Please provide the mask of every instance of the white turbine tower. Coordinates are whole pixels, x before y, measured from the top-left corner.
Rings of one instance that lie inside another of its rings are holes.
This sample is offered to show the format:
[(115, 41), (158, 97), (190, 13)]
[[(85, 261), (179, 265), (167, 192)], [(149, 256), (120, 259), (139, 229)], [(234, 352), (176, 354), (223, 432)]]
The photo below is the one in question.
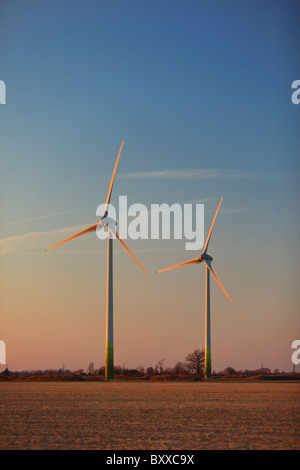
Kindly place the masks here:
[(124, 141), (122, 141), (116, 161), (110, 183), (103, 215), (98, 222), (75, 234), (52, 246), (45, 251), (47, 251), (81, 236), (97, 230), (97, 227), (104, 227), (108, 230), (107, 261), (107, 285), (106, 308), (106, 344), (105, 367), (105, 379), (113, 379), (114, 375), (113, 337), (113, 239), (114, 237), (147, 275), (148, 273), (135, 256), (124, 241), (120, 237), (116, 227), (116, 222), (108, 216), (109, 205), (116, 172)]
[(213, 258), (207, 253), (208, 246), (212, 233), (216, 218), (220, 208), (223, 198), (222, 196), (219, 204), (207, 237), (203, 252), (199, 257), (176, 265), (170, 267), (162, 270), (158, 271), (158, 273), (188, 265), (195, 264), (204, 263), (206, 267), (206, 288), (205, 311), (205, 378), (211, 377), (211, 339), (210, 316), (210, 273), (212, 274), (216, 281), (227, 297), (231, 303), (233, 303), (231, 299), (225, 289), (216, 273), (212, 265)]

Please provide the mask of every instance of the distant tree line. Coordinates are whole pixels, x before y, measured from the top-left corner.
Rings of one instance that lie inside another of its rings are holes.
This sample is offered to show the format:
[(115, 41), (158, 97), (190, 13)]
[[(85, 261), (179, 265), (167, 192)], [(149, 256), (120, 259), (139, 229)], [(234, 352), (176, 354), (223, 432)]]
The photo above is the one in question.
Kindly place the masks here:
[[(204, 350), (196, 349), (193, 352), (188, 354), (183, 362), (177, 362), (173, 367), (165, 366), (165, 358), (157, 360), (154, 366), (150, 366), (146, 368), (141, 364), (135, 368), (126, 368), (125, 365), (114, 367), (114, 375), (119, 376), (137, 378), (152, 378), (166, 376), (173, 378), (180, 377), (197, 377), (202, 378), (204, 375)], [(84, 377), (104, 377), (105, 373), (105, 367), (95, 368), (93, 362), (90, 362), (85, 370), (80, 369), (73, 371), (64, 368), (54, 369), (23, 371), (12, 372), (7, 369), (0, 373), (1, 377), (10, 376), (21, 376), (26, 377), (33, 376), (57, 376), (74, 375)], [(213, 371), (212, 376), (216, 378), (225, 377), (241, 377), (262, 376), (283, 375), (288, 373), (283, 371), (281, 372), (277, 368), (272, 372), (269, 368), (263, 367), (252, 370), (236, 370), (230, 366), (219, 372)], [(294, 375), (299, 376), (300, 374), (294, 371)]]
[(61, 368), (57, 369), (34, 370), (11, 371), (10, 371), (7, 367), (0, 375), (10, 375), (12, 374), (18, 376), (35, 376), (48, 375), (52, 376), (57, 375), (64, 375), (73, 374), (74, 372), (70, 370)]
[[(194, 352), (187, 355), (184, 362), (177, 362), (174, 367), (165, 366), (165, 359), (163, 358), (158, 360), (154, 366), (155, 367), (150, 366), (146, 368), (144, 366), (140, 365), (135, 368), (131, 369), (119, 366), (114, 367), (114, 371), (115, 375), (131, 376), (140, 377), (146, 376), (179, 375), (192, 375), (203, 376), (204, 370), (204, 350), (195, 349)], [(75, 371), (80, 374), (95, 375), (105, 375), (105, 367), (103, 366), (95, 370), (94, 364), (91, 362), (85, 371), (81, 370)]]
[[(144, 366), (140, 365), (135, 368), (128, 368), (115, 365), (114, 370), (115, 375), (121, 375), (129, 377), (157, 376), (168, 375), (172, 376), (175, 375), (197, 375), (202, 376), (204, 369), (204, 350), (195, 349), (194, 352), (187, 355), (184, 362), (179, 362), (173, 367), (165, 367), (165, 359), (159, 359), (153, 367), (152, 366), (145, 368)], [(37, 370), (12, 372), (7, 369), (0, 374), (3, 375), (8, 375), (10, 374), (26, 376), (55, 375), (64, 375), (75, 374), (84, 376), (105, 376), (105, 367), (95, 368), (94, 363), (90, 362), (87, 367), (86, 370), (80, 369), (73, 371), (64, 368), (56, 369)]]

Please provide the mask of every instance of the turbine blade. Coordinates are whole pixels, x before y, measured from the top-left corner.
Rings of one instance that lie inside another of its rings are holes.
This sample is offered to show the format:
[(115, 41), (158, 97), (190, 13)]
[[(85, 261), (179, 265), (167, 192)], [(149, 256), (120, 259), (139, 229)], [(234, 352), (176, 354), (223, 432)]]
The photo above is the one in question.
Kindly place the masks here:
[(91, 232), (96, 231), (97, 223), (93, 225), (92, 225), (81, 231), (63, 240), (47, 249), (44, 251), (48, 251), (54, 248), (71, 240), (86, 234)]
[(188, 265), (192, 264), (196, 264), (200, 263), (200, 262), (199, 258), (196, 258), (191, 260), (172, 266), (164, 269), (156, 272), (159, 273), (169, 270), (177, 268)]
[(224, 293), (232, 304), (233, 304), (233, 302), (229, 295), (222, 284), (217, 274), (212, 266), (207, 263), (205, 259), (203, 260), (206, 265), (215, 279), (219, 286), (223, 291)]
[(104, 215), (107, 211), (107, 208), (110, 202), (111, 195), (113, 187), (115, 176), (119, 160), (123, 146), (124, 142), (124, 140), (123, 140), (120, 147), (119, 152), (117, 157), (112, 175), (108, 192), (106, 202), (104, 213)]
[(108, 230), (121, 245), (125, 250), (134, 260), (145, 273), (145, 274), (149, 274), (136, 257), (132, 252), (123, 239), (121, 239), (119, 234), (115, 226), (114, 226), (110, 224), (105, 225), (105, 226)]
[(216, 218), (220, 208), (223, 198), (223, 196), (220, 201), (217, 209), (212, 223), (210, 229), (204, 248), (203, 253), (205, 254), (207, 250), (210, 239), (212, 233)]

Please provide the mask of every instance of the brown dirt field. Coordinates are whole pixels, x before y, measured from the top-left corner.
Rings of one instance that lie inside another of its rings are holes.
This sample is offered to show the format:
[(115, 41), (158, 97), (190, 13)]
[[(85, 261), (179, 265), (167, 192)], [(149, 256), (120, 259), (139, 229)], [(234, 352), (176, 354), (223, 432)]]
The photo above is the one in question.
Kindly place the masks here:
[(0, 449), (5, 450), (50, 449), (146, 450), (251, 449), (282, 449), (291, 450), (300, 448), (299, 422), (300, 400), (300, 383), (198, 382), (122, 382), (92, 382), (88, 383), (56, 382), (0, 382), (0, 408), (1, 412)]

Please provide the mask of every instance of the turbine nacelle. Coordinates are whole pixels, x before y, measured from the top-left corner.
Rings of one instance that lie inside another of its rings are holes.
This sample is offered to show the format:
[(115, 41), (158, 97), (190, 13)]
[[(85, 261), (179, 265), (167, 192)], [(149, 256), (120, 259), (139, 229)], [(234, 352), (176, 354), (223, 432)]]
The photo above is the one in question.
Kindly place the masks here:
[(212, 261), (213, 259), (211, 255), (210, 257), (210, 255), (206, 253), (202, 253), (200, 257), (199, 258), (200, 262), (205, 260)]

